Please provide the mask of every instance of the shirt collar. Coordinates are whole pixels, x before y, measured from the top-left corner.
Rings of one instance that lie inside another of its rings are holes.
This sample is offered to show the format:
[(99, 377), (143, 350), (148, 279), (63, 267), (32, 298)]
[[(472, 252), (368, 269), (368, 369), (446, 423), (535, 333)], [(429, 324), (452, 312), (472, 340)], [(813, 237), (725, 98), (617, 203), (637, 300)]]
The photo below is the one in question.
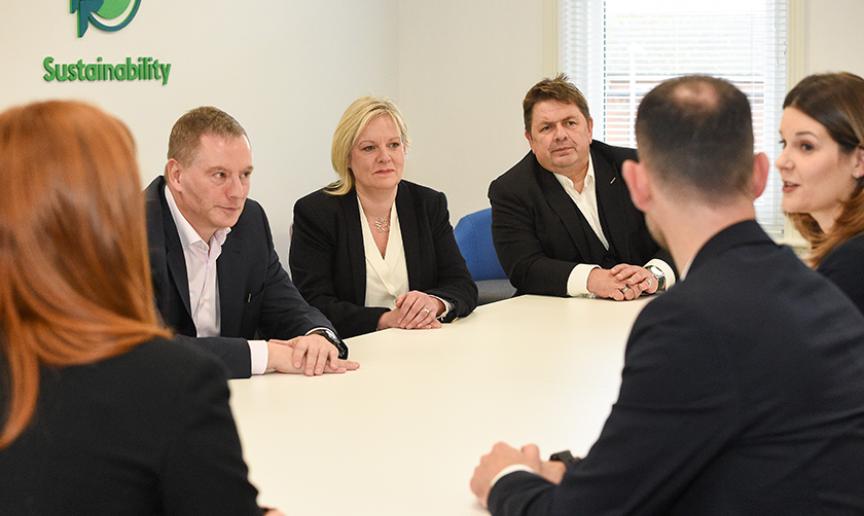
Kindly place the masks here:
[[(177, 228), (182, 247), (185, 249), (191, 249), (196, 243), (199, 247), (202, 244), (209, 249), (209, 243), (204, 241), (184, 216), (177, 205), (172, 193), (166, 184), (164, 194), (171, 214)], [(221, 228), (215, 232), (211, 240), (215, 240), (221, 248), (232, 228), (228, 227), (226, 228)]]
[[(589, 151), (588, 160), (588, 168), (583, 184), (582, 193), (584, 193), (587, 188), (593, 188), (595, 180), (595, 174), (593, 166), (593, 161)], [(566, 190), (576, 191), (574, 182), (564, 175), (552, 173), (555, 177)]]

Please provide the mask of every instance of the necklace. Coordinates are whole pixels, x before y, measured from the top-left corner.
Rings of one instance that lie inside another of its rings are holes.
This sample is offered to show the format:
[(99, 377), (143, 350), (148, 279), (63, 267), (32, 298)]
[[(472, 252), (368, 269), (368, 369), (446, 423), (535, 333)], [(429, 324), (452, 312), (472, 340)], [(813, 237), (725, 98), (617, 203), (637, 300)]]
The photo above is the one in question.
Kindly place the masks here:
[(389, 217), (385, 218), (381, 217), (374, 217), (373, 224), (377, 231), (384, 233), (389, 231), (390, 227), (390, 222)]

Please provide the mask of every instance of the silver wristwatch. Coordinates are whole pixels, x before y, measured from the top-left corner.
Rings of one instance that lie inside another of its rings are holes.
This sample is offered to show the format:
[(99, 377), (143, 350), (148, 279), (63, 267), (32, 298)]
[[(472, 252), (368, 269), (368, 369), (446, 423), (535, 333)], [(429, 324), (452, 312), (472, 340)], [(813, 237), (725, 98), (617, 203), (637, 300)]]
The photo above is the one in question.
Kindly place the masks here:
[(647, 270), (656, 278), (658, 286), (657, 291), (665, 290), (666, 284), (666, 278), (664, 273), (661, 268), (655, 265), (648, 265), (644, 268)]

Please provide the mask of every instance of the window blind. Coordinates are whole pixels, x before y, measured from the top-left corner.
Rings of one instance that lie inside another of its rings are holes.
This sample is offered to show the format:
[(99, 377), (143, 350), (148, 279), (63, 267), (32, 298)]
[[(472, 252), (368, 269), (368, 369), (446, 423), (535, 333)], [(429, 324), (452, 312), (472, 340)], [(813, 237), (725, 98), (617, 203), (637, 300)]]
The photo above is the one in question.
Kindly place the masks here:
[[(721, 2), (700, 0), (559, 0), (559, 68), (568, 75), (586, 96), (594, 122), (594, 137), (613, 145), (635, 147), (634, 121), (639, 102), (648, 91), (665, 79), (686, 74), (699, 73), (726, 78), (746, 93), (752, 105), (756, 152), (766, 152), (773, 163), (780, 150), (778, 130), (786, 84), (786, 54), (788, 2), (784, 0), (725, 0)], [(758, 220), (770, 234), (780, 237), (783, 231), (784, 217), (780, 205), (781, 195), (779, 174), (772, 170), (766, 191), (756, 204)]]

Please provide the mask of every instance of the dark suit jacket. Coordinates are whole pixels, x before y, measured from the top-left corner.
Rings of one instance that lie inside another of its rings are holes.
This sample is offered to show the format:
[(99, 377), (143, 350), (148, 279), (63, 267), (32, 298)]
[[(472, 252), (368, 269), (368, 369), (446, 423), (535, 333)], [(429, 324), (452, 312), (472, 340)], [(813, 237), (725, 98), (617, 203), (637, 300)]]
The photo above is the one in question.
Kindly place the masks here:
[(598, 264), (606, 269), (620, 263), (642, 265), (656, 257), (672, 265), (672, 260), (653, 240), (646, 227), (643, 214), (633, 205), (621, 173), (621, 165), (626, 160), (637, 160), (636, 153), (632, 149), (609, 146), (593, 140), (590, 150), (595, 173), (598, 211), (603, 231), (610, 245), (608, 252), (578, 209), (551, 172), (544, 169), (531, 151), (507, 172), (491, 183), (488, 194), (492, 209), (492, 232), (497, 254), (504, 269), (519, 294), (567, 296), (567, 280), (574, 267), (580, 263)]
[[(366, 263), (357, 196), (354, 190), (343, 196), (331, 196), (319, 190), (297, 201), (294, 210), (294, 222), (289, 262), (293, 277), (302, 294), (332, 320), (342, 335), (346, 337), (375, 331), (380, 316), (389, 309), (381, 307), (365, 307)], [(477, 305), (477, 290), (454, 239), (444, 194), (403, 180), (398, 185), (396, 204), (402, 236), (410, 288), (447, 300), (453, 305), (444, 322), (470, 314)]]
[[(223, 367), (213, 356), (182, 342), (155, 340), (136, 347), (124, 354), (89, 365), (42, 369), (36, 411), (28, 429), (6, 449), (0, 450), (0, 515), (51, 515), (258, 514), (255, 488), (248, 482), (239, 439), (228, 404), (229, 393)], [(0, 391), (0, 414), (4, 414), (9, 402), (6, 381)], [(7, 379), (5, 356), (0, 352), (0, 378)]]
[[(232, 377), (249, 377), (251, 372), (251, 360), (247, 339), (291, 339), (318, 327), (333, 329), (332, 325), (321, 313), (306, 302), (291, 282), (275, 251), (268, 221), (262, 207), (254, 201), (247, 198), (243, 212), (228, 236), (217, 261), (217, 269), (221, 322), (221, 337), (195, 338), (197, 343), (219, 356), (227, 366)], [(179, 234), (164, 196), (165, 180), (158, 176), (146, 189), (147, 226), (149, 251), (156, 304), (166, 324), (182, 336), (195, 337), (197, 333), (191, 314), (186, 266)]]
[(822, 262), (817, 270), (838, 286), (856, 305), (863, 314), (864, 312), (864, 271), (862, 267), (864, 263), (864, 233), (861, 233), (836, 247)]
[(834, 286), (804, 265), (789, 249), (775, 245), (754, 221), (742, 222), (719, 232), (698, 252), (685, 279), (648, 304), (636, 320), (627, 346), (620, 393), (600, 436), (583, 461), (569, 467), (559, 487), (533, 475), (519, 471), (503, 477), (492, 489), (489, 505), (494, 515), (609, 515), (662, 514), (696, 516), (709, 515), (768, 515), (863, 514), (864, 506), (864, 318)]

